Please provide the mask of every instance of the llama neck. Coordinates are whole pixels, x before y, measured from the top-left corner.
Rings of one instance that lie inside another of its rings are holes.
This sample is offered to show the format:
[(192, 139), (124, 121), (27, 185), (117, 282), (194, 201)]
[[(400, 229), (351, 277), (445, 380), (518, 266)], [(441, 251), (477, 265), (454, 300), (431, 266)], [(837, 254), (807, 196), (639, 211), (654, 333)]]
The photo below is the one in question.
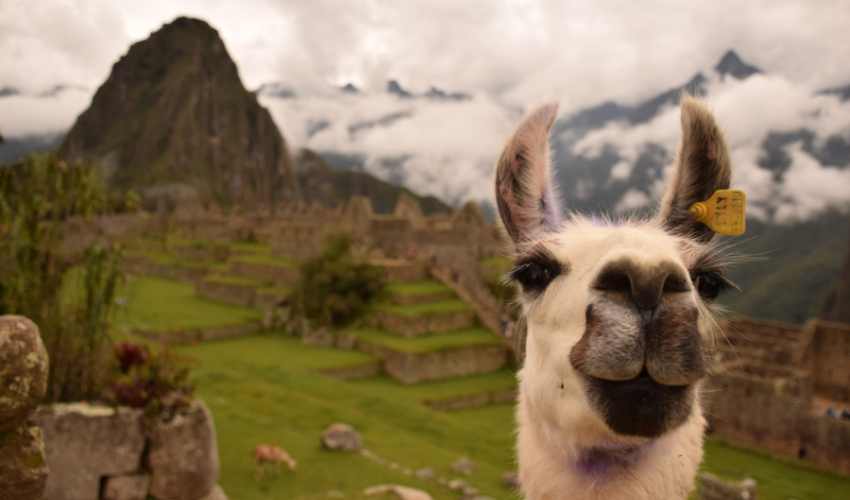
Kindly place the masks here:
[(689, 420), (677, 429), (657, 439), (645, 443), (632, 445), (614, 445), (600, 441), (598, 445), (579, 444), (568, 436), (559, 442), (552, 439), (553, 432), (543, 428), (542, 420), (529, 416), (530, 410), (520, 397), (518, 412), (519, 427), (518, 444), (519, 474), (523, 492), (527, 500), (685, 500), (692, 489), (697, 469), (702, 457), (702, 444), (705, 422), (698, 406)]

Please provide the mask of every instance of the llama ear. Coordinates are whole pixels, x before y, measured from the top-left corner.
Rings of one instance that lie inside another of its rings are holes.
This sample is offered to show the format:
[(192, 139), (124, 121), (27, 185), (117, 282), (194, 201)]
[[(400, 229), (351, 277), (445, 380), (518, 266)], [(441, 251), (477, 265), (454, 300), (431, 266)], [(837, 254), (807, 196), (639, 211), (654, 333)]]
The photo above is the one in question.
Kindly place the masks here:
[(708, 199), (716, 190), (728, 188), (730, 184), (731, 168), (728, 151), (722, 133), (709, 110), (697, 100), (685, 94), (681, 102), (681, 116), (682, 138), (678, 156), (663, 199), (658, 217), (664, 226), (674, 233), (692, 237), (702, 242), (707, 242), (714, 236), (714, 232), (695, 218), (689, 211), (690, 205)]
[(534, 239), (537, 235), (548, 230), (554, 230), (560, 223), (561, 216), (557, 191), (551, 179), (549, 133), (557, 114), (558, 104), (552, 103), (539, 108), (525, 118), (505, 147), (497, 164), (495, 187), (497, 204), (500, 216), (506, 230), (516, 244)]

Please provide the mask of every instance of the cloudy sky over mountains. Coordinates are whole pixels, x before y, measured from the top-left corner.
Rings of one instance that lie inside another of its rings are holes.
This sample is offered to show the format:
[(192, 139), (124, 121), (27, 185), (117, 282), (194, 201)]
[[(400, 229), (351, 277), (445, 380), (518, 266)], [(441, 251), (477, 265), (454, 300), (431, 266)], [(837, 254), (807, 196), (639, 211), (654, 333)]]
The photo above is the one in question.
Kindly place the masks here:
[[(850, 84), (850, 31), (850, 10), (845, 2), (718, 1), (684, 4), (676, 1), (636, 2), (488, 1), (355, 2), (199, 1), (148, 0), (144, 2), (0, 0), (0, 85), (19, 89), (22, 95), (0, 98), (0, 132), (11, 137), (67, 129), (127, 47), (180, 14), (206, 19), (221, 33), (248, 89), (276, 81), (295, 91), (295, 99), (260, 98), (272, 111), (286, 138), (295, 145), (367, 156), (366, 168), (386, 178), (401, 177), (411, 187), (452, 200), (489, 198), (493, 159), (523, 111), (550, 99), (560, 102), (562, 116), (606, 100), (633, 104), (686, 81), (699, 71), (708, 72), (729, 47), (766, 73), (743, 81), (712, 81), (708, 101), (726, 130), (741, 183), (756, 200), (790, 196), (784, 217), (803, 216), (832, 202), (850, 199), (849, 170), (822, 165), (794, 143), (787, 146), (792, 163), (784, 182), (800, 181), (794, 189), (780, 189), (769, 173), (755, 166), (763, 140), (770, 131), (810, 128), (821, 141), (833, 135), (850, 137), (850, 103), (814, 94), (817, 89)], [(575, 147), (589, 157), (611, 143), (628, 165), (647, 141), (673, 151), (678, 137), (677, 112), (669, 108), (648, 122), (631, 126), (614, 123), (589, 133)], [(432, 86), (473, 95), (466, 101), (401, 99), (384, 91), (390, 77), (417, 95)], [(49, 100), (34, 96), (57, 84), (80, 85), (87, 90), (70, 89)], [(343, 95), (336, 87), (353, 81), (365, 94)], [(355, 128), (388, 116), (397, 116), (391, 123)], [(386, 165), (385, 158), (405, 158), (402, 167)]]

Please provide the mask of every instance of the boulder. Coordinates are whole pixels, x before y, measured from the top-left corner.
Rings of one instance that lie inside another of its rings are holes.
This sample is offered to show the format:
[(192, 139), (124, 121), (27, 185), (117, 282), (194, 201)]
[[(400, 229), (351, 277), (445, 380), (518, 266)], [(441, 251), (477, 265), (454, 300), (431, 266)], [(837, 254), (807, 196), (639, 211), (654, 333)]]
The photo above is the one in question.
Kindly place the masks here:
[(219, 472), (219, 460), (215, 429), (211, 414), (203, 402), (196, 399), (190, 407), (180, 412), (167, 422), (158, 421), (151, 424), (149, 430), (149, 451), (147, 465), (151, 475), (150, 494), (158, 499), (165, 500), (199, 500), (212, 493), (218, 480)]
[(387, 495), (390, 494), (401, 500), (432, 500), (432, 497), (426, 492), (405, 486), (397, 485), (378, 485), (367, 488), (363, 493), (367, 496)]
[(221, 487), (222, 486), (216, 485), (210, 493), (201, 500), (228, 500), (228, 498)]
[(456, 472), (465, 475), (470, 475), (474, 472), (476, 465), (470, 459), (466, 457), (462, 457), (453, 463), (451, 467)]
[(133, 474), (140, 468), (145, 442), (142, 425), (142, 410), (118, 408), (80, 403), (67, 404), (57, 404), (39, 409), (34, 415), (34, 420), (41, 428), (44, 434), (47, 464), (50, 471), (45, 496), (51, 500), (91, 500), (99, 497), (101, 477)]
[(148, 490), (150, 481), (150, 477), (146, 474), (139, 474), (135, 475), (130, 475), (111, 477), (106, 480), (102, 500), (146, 500), (148, 496)]
[(321, 439), (321, 443), (326, 449), (334, 451), (359, 451), (362, 447), (362, 442), (360, 434), (354, 428), (347, 424), (341, 423), (334, 423), (323, 432)]
[(435, 474), (433, 469), (428, 467), (424, 467), (416, 470), (415, 475), (418, 479), (425, 480), (430, 480), (434, 478)]
[(38, 327), (30, 320), (23, 316), (0, 316), (0, 432), (9, 431), (19, 428), (45, 395), (47, 386), (48, 368), (48, 356), (40, 335)]
[(45, 490), (48, 472), (44, 457), (44, 447), (41, 430), (37, 426), (23, 425), (14, 430), (0, 432), (0, 490), (3, 500), (40, 500)]

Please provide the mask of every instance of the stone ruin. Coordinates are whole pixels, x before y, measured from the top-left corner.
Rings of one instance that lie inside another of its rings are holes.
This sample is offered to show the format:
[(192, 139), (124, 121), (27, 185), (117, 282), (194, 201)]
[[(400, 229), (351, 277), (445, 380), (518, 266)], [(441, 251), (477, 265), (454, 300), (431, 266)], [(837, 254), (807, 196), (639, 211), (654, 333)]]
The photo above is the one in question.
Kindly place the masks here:
[(218, 484), (219, 462), (216, 436), (211, 413), (201, 401), (196, 400), (186, 410), (181, 410), (169, 421), (145, 418), (142, 410), (121, 407), (117, 408), (86, 403), (56, 404), (40, 408), (36, 413), (35, 420), (44, 432), (50, 474), (47, 483), (45, 498), (49, 500), (144, 500), (151, 498), (162, 500), (227, 500)]
[(725, 327), (726, 339), (719, 339), (715, 367), (706, 392), (710, 432), (735, 444), (769, 451), (781, 456), (804, 460), (822, 469), (850, 475), (850, 362), (850, 325), (813, 320), (801, 328), (776, 322), (734, 318)]
[(4, 500), (180, 500), (227, 500), (217, 483), (219, 472), (218, 448), (212, 416), (202, 401), (197, 400), (168, 420), (146, 418), (142, 410), (82, 403), (60, 404), (38, 407), (47, 390), (48, 357), (37, 326), (26, 318), (18, 316), (0, 316), (0, 457), (0, 497)]

